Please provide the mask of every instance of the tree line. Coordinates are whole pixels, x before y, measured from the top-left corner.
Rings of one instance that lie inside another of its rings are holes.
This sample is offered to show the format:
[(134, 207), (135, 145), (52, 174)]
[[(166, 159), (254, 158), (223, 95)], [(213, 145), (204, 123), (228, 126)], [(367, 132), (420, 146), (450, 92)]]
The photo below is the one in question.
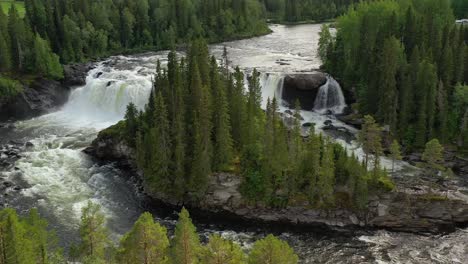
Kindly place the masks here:
[(36, 209), (32, 209), (27, 216), (21, 217), (12, 209), (4, 209), (0, 211), (0, 264), (60, 264), (64, 263), (103, 264), (158, 264), (163, 263), (186, 264), (206, 263), (221, 264), (258, 264), (262, 263), (291, 264), (298, 263), (298, 257), (287, 243), (271, 235), (255, 242), (248, 253), (237, 244), (216, 234), (210, 236), (206, 244), (202, 244), (194, 226), (186, 209), (182, 209), (172, 237), (169, 238), (167, 229), (156, 222), (150, 213), (143, 213), (135, 223), (131, 230), (122, 237), (117, 246), (110, 238), (110, 233), (106, 226), (106, 220), (100, 209), (99, 205), (89, 203), (82, 211), (81, 222), (79, 227), (80, 241), (77, 245), (72, 245), (67, 256), (57, 243), (57, 238), (54, 231), (50, 229), (46, 220), (40, 217)]
[(258, 0), (145, 0), (79, 0), (75, 1), (63, 0), (25, 0), (26, 16), (21, 18), (16, 5), (12, 5), (6, 15), (0, 8), (0, 74), (3, 79), (0, 96), (9, 91), (11, 87), (3, 84), (19, 78), (20, 75), (31, 74), (53, 79), (63, 79), (63, 70), (61, 64), (84, 61), (126, 51), (153, 50), (167, 49), (196, 37), (203, 37), (211, 41), (218, 41), (264, 34), (269, 31), (264, 18), (264, 9)]
[(292, 22), (313, 21), (318, 22), (333, 19), (345, 13), (349, 7), (355, 3), (360, 2), (357, 0), (261, 0), (264, 4), (270, 18), (282, 22)]
[(460, 150), (467, 149), (468, 140), (468, 87), (464, 84), (468, 83), (468, 28), (456, 24), (449, 0), (388, 1), (364, 2), (359, 4), (345, 15), (338, 19), (336, 37), (331, 37), (326, 25), (321, 33), (320, 52), (325, 69), (339, 79), (345, 88), (354, 92), (358, 101), (354, 108), (364, 115), (369, 114), (375, 116), (376, 120), (387, 128), (395, 138), (402, 142), (407, 152), (422, 149), (429, 140), (436, 138), (443, 143), (455, 143)]
[(214, 58), (209, 57), (207, 45), (202, 39), (192, 43), (186, 58), (177, 58), (175, 52), (168, 54), (168, 66), (165, 70), (158, 64), (152, 92), (147, 106), (144, 111), (138, 111), (133, 103), (128, 106), (125, 121), (102, 132), (120, 135), (136, 148), (137, 165), (144, 173), (145, 184), (150, 192), (167, 194), (182, 200), (188, 198), (202, 198), (207, 190), (211, 177), (214, 173), (225, 172), (242, 175), (243, 183), (240, 191), (249, 202), (277, 206), (284, 206), (300, 202), (319, 207), (343, 206), (366, 208), (368, 193), (382, 189), (390, 190), (394, 187), (378, 162), (373, 163), (372, 169), (368, 170), (369, 164), (360, 162), (356, 156), (349, 154), (347, 150), (311, 129), (308, 137), (304, 138), (300, 120), (300, 105), (296, 108), (293, 127), (287, 127), (283, 121), (284, 116), (279, 113), (279, 104), (275, 98), (270, 98), (266, 112), (261, 109), (262, 96), (258, 73), (255, 69), (245, 85), (244, 73), (238, 68), (232, 73), (227, 69), (227, 53), (220, 67)]

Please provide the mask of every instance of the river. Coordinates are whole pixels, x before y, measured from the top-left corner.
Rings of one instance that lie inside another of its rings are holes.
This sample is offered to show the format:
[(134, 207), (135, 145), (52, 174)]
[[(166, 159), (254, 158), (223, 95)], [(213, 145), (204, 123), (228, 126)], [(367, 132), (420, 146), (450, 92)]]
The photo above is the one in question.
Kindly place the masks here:
[[(127, 231), (142, 212), (149, 211), (161, 222), (171, 229), (175, 222), (176, 212), (156, 207), (141, 192), (128, 173), (119, 169), (115, 164), (100, 164), (82, 152), (96, 136), (98, 131), (123, 119), (127, 103), (134, 102), (140, 109), (146, 104), (151, 88), (151, 77), (155, 70), (155, 64), (158, 59), (165, 65), (167, 52), (159, 52), (126, 57), (116, 56), (101, 62), (88, 74), (86, 86), (77, 88), (71, 93), (69, 101), (59, 111), (29, 120), (14, 123), (12, 127), (0, 129), (0, 143), (12, 141), (31, 142), (34, 146), (21, 153), (21, 157), (10, 170), (0, 171), (1, 181), (8, 181), (21, 188), (5, 188), (2, 204), (18, 209), (21, 214), (35, 206), (57, 232), (61, 244), (66, 246), (77, 241), (77, 231), (81, 210), (90, 200), (101, 205), (108, 220), (108, 226), (115, 240)], [(382, 231), (353, 231), (341, 232), (307, 231), (302, 232), (239, 226), (234, 223), (209, 223), (195, 219), (199, 233), (204, 238), (213, 233), (219, 233), (240, 243), (247, 249), (254, 240), (273, 232), (290, 243), (301, 257), (301, 263), (465, 263), (468, 259), (468, 230), (461, 229), (449, 235), (430, 236)], [(306, 25), (290, 26), (272, 25), (272, 34), (265, 36), (210, 46), (211, 53), (220, 58), (225, 45), (227, 47), (231, 65), (237, 65), (247, 72), (256, 67), (262, 74), (262, 90), (264, 98), (281, 95), (280, 84), (284, 73), (311, 72), (322, 64), (316, 55), (320, 25)], [(331, 117), (317, 112), (303, 111), (304, 122), (313, 122), (320, 124), (330, 119), (333, 123), (354, 130)], [(354, 143), (337, 140), (359, 153)], [(402, 164), (398, 170), (413, 171), (409, 165)], [(285, 111), (287, 107), (283, 106), (281, 110)]]

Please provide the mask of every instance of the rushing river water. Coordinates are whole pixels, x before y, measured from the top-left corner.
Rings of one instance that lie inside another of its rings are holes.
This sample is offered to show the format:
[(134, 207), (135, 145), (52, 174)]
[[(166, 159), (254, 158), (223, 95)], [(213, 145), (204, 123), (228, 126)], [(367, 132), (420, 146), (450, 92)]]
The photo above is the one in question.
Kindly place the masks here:
[[(14, 128), (0, 130), (1, 142), (15, 141), (30, 142), (35, 146), (26, 150), (11, 170), (0, 172), (0, 177), (14, 183), (20, 190), (6, 189), (4, 203), (23, 212), (35, 206), (57, 231), (62, 245), (68, 245), (76, 240), (81, 209), (90, 200), (101, 205), (108, 219), (108, 226), (116, 239), (130, 228), (133, 223), (142, 212), (149, 211), (155, 215), (156, 219), (171, 228), (175, 222), (175, 212), (155, 207), (140, 191), (129, 175), (112, 164), (100, 164), (81, 151), (96, 137), (98, 131), (122, 119), (128, 102), (134, 102), (140, 109), (146, 104), (151, 88), (151, 77), (158, 59), (165, 63), (167, 51), (130, 57), (116, 56), (100, 63), (88, 74), (86, 86), (74, 89), (68, 102), (60, 111), (29, 120), (14, 123)], [(382, 231), (362, 232), (337, 232), (309, 231), (299, 232), (238, 226), (231, 223), (211, 223), (196, 221), (200, 234), (204, 237), (215, 232), (232, 239), (248, 248), (254, 240), (262, 237), (268, 232), (273, 232), (290, 243), (301, 257), (301, 263), (468, 263), (468, 230), (459, 230), (449, 235), (427, 236)], [(319, 67), (320, 61), (316, 56), (320, 25), (281, 26), (272, 24), (273, 33), (266, 36), (210, 46), (210, 51), (217, 57), (221, 56), (224, 44), (228, 49), (231, 65), (238, 65), (247, 72), (256, 67), (262, 73), (262, 88), (264, 100), (273, 96), (280, 96), (282, 76), (286, 73), (301, 72), (310, 72)], [(329, 116), (316, 112), (302, 111), (305, 121), (321, 124), (330, 119), (333, 123), (355, 131)], [(359, 154), (359, 149), (352, 143), (339, 140)], [(401, 163), (399, 169), (411, 170), (410, 166)]]

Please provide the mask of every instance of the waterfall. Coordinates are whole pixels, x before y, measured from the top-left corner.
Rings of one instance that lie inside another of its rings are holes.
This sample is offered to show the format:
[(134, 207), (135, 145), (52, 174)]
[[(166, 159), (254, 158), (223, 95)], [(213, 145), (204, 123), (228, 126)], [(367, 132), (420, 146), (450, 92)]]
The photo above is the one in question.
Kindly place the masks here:
[(322, 86), (320, 88), (314, 103), (314, 109), (316, 112), (323, 113), (330, 111), (335, 114), (342, 113), (347, 105), (346, 105), (344, 96), (341, 87), (337, 81), (331, 77), (327, 75), (327, 82)]
[(270, 101), (274, 98), (275, 98), (281, 103), (279, 104), (283, 104), (282, 100), (284, 79), (284, 75), (279, 73), (261, 73), (260, 78), (260, 83), (262, 90), (262, 108), (266, 109), (266, 107), (268, 99), (270, 99)]
[(111, 69), (105, 64), (101, 64), (87, 74), (86, 85), (73, 91), (68, 102), (60, 113), (66, 114), (71, 122), (80, 121), (97, 124), (117, 122), (123, 118), (129, 103), (134, 103), (138, 109), (142, 110), (147, 103), (152, 85), (151, 74), (144, 74), (141, 67), (134, 68), (118, 69), (115, 68)]

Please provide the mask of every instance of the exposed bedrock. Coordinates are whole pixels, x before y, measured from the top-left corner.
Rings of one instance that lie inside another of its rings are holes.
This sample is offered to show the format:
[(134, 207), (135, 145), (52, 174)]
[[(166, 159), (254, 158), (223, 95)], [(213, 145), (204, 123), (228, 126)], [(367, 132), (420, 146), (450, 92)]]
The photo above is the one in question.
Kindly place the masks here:
[(23, 92), (12, 98), (7, 101), (0, 101), (0, 121), (17, 120), (25, 119), (39, 116), (53, 111), (67, 102), (72, 87), (81, 86), (86, 84), (86, 77), (89, 71), (94, 65), (90, 63), (84, 64), (76, 64), (64, 66), (64, 78), (61, 82), (42, 78), (37, 78), (29, 83), (23, 82)]
[[(189, 196), (183, 202), (163, 193), (148, 193), (151, 197), (165, 204), (172, 206), (184, 205), (194, 210), (198, 210), (218, 215), (227, 215), (251, 222), (297, 226), (321, 226), (355, 228), (377, 228), (409, 232), (426, 233), (435, 233), (455, 230), (458, 226), (468, 226), (468, 200), (457, 191), (457, 185), (451, 184), (449, 189), (434, 189), (429, 185), (411, 184), (412, 188), (404, 184), (393, 192), (369, 196), (368, 209), (359, 211), (345, 208), (318, 209), (303, 205), (288, 206), (280, 209), (261, 205), (252, 205), (244, 200), (239, 191), (241, 181), (240, 176), (231, 174), (222, 173), (212, 175), (207, 193), (202, 200), (192, 201)], [(102, 133), (85, 152), (103, 161), (111, 161), (123, 165), (128, 168), (134, 168), (134, 151), (130, 148), (119, 138), (106, 133)], [(142, 173), (135, 173), (141, 177)]]
[(315, 99), (319, 91), (320, 87), (324, 85), (327, 81), (327, 74), (320, 72), (316, 72), (308, 74), (292, 74), (286, 75), (284, 79), (282, 99), (288, 103), (293, 106), (297, 98), (299, 100), (303, 109), (308, 110), (312, 110), (314, 106)]

